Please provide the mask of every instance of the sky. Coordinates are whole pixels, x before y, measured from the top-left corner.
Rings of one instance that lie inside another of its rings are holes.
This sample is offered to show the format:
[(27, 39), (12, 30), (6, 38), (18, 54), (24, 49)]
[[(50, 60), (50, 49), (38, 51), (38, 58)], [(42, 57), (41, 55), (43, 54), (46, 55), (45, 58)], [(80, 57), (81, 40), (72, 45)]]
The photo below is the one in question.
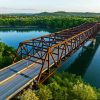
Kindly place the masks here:
[(100, 0), (0, 0), (0, 13), (33, 13), (48, 12), (64, 11), (69, 12), (95, 12), (100, 13)]

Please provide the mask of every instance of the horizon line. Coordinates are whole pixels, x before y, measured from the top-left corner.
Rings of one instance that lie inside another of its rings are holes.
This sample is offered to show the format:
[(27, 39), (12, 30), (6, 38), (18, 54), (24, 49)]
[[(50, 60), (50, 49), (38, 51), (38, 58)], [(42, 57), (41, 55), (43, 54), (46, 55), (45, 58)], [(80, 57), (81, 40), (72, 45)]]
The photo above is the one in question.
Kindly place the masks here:
[[(59, 11), (46, 11), (34, 12), (35, 13), (31, 12), (3, 12), (1, 13), (0, 11), (0, 14), (34, 14), (47, 13), (54, 13), (59, 12), (72, 13), (93, 13), (100, 14), (100, 12), (96, 12), (86, 11), (61, 11), (57, 10)], [(25, 9), (24, 8), (24, 10), (25, 10)], [(27, 8), (27, 10), (28, 10), (28, 9)]]

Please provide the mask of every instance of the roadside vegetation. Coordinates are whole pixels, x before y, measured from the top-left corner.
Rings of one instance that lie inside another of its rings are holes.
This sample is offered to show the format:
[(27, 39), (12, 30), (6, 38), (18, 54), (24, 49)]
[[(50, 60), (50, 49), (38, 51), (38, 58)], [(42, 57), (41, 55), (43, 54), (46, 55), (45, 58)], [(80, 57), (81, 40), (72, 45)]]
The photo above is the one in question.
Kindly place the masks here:
[(12, 64), (13, 58), (15, 54), (15, 49), (11, 47), (10, 47), (5, 44), (1, 42), (0, 43), (0, 69), (9, 65)]
[(84, 82), (80, 76), (76, 76), (75, 74), (72, 74), (64, 72), (61, 74), (57, 74), (52, 78), (50, 79), (48, 84), (46, 85), (40, 85), (38, 90), (32, 91), (34, 90), (29, 89), (23, 92), (24, 93), (19, 96), (19, 98), (21, 100), (100, 100), (100, 91), (88, 84)]

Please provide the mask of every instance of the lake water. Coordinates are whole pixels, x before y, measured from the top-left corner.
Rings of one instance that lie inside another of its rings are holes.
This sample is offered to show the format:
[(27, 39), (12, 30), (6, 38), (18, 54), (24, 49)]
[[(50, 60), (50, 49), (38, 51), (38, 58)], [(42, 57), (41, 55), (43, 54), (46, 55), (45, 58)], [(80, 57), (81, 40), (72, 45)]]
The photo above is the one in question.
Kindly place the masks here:
[(6, 43), (6, 44), (15, 48), (17, 48), (20, 42), (22, 42), (22, 41), (30, 39), (39, 37), (50, 33), (49, 31), (41, 30), (42, 31), (38, 30), (40, 31), (36, 30), (32, 30), (28, 31), (30, 30), (26, 31), (21, 30), (19, 31), (14, 30), (11, 30), (7, 31), (0, 31), (0, 41)]
[[(66, 61), (58, 71), (60, 72), (65, 71), (77, 74), (77, 75), (81, 75), (84, 79), (85, 81), (90, 83), (92, 85), (98, 88), (100, 88), (100, 76), (99, 78), (100, 74), (100, 33), (98, 33), (96, 39), (96, 44), (94, 47), (93, 44), (92, 45), (91, 41), (89, 41), (83, 46), (87, 46), (85, 47), (83, 47), (78, 50), (75, 54)], [(54, 31), (44, 30), (34, 30), (22, 31), (11, 30), (7, 31), (0, 31), (0, 41), (6, 43), (6, 44), (15, 48), (17, 48), (19, 43), (22, 41), (34, 38), (48, 34), (49, 34)]]

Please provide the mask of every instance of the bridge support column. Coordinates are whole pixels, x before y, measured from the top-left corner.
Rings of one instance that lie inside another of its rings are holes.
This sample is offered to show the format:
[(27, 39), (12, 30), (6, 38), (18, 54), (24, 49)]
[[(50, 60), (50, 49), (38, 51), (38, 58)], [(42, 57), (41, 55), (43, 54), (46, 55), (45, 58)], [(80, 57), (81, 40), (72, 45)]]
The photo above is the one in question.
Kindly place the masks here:
[(93, 39), (93, 48), (96, 44), (96, 39)]
[(96, 43), (96, 38), (93, 38), (89, 40), (93, 41), (92, 42), (93, 48), (95, 47)]
[(39, 83), (36, 79), (35, 81), (32, 82), (30, 86), (31, 89), (36, 89), (37, 91)]
[(33, 84), (33, 81), (30, 85), (30, 89), (33, 89), (34, 82)]

